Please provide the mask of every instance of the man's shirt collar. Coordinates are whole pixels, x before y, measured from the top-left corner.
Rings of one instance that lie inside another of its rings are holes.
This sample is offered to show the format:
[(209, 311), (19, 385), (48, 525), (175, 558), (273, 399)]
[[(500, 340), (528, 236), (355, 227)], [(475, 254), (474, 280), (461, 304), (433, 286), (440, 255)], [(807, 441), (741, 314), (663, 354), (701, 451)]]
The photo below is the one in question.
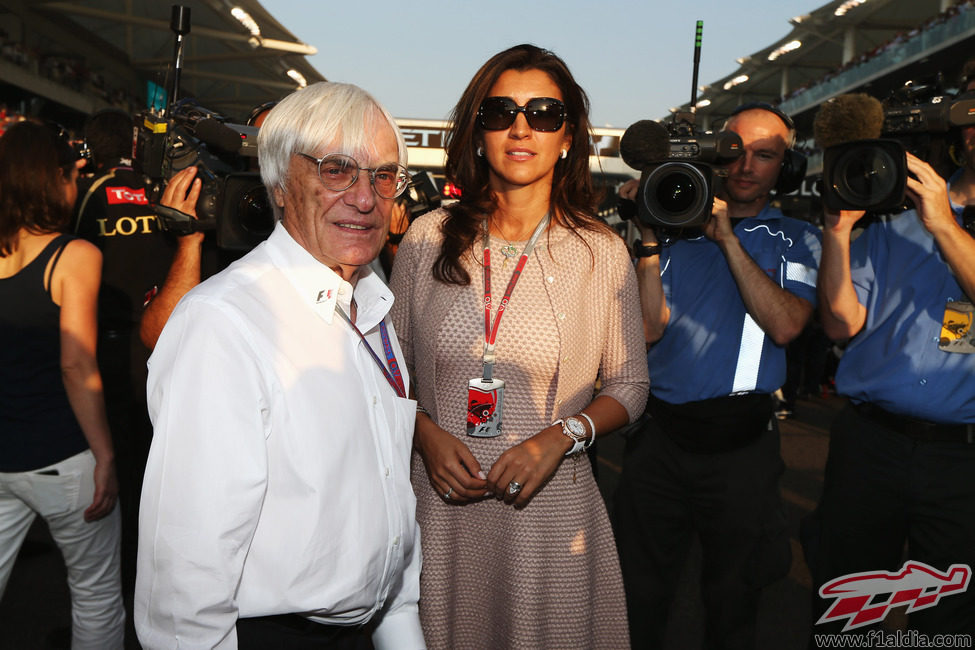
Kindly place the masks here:
[[(319, 261), (293, 239), (282, 223), (278, 222), (266, 243), (268, 254), (273, 262), (282, 272), (305, 302), (328, 323), (332, 323), (336, 308), (340, 308), (347, 314), (351, 314), (351, 303), (353, 295), (353, 286), (328, 267)], [(393, 302), (392, 293), (366, 264), (360, 267), (355, 292), (357, 307), (356, 326), (363, 332), (367, 332), (384, 319)]]

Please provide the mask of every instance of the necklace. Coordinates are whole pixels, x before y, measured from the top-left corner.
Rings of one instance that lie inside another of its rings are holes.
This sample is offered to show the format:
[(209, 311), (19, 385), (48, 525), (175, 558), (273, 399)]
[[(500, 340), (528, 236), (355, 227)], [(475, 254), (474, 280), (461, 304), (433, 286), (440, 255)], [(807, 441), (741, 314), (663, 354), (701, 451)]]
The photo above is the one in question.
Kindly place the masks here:
[(506, 239), (498, 223), (495, 223), (495, 227), (500, 237), (505, 243), (505, 245), (501, 246), (500, 251), (505, 258), (502, 264), (502, 268), (505, 268), (508, 260), (514, 259), (519, 256), (519, 249)]

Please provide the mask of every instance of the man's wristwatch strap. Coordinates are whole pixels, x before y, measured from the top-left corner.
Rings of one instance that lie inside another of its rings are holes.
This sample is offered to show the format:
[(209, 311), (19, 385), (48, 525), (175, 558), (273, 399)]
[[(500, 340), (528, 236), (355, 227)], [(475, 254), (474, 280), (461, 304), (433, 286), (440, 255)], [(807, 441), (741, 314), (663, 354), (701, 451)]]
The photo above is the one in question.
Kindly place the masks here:
[(633, 255), (638, 258), (645, 257), (651, 257), (659, 254), (662, 248), (660, 244), (644, 245), (641, 239), (636, 239), (633, 244)]

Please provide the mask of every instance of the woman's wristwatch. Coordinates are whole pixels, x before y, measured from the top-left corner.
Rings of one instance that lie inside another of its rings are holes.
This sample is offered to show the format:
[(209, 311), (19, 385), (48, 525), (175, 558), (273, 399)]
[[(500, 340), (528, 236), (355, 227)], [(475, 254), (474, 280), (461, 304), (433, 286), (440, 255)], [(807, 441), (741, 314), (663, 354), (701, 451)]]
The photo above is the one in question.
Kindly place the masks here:
[(595, 438), (595, 428), (592, 419), (585, 413), (578, 414), (590, 424), (590, 433), (587, 433), (585, 425), (578, 417), (573, 416), (563, 419), (556, 420), (553, 424), (560, 424), (562, 427), (562, 433), (571, 439), (574, 444), (565, 455), (570, 456), (588, 449), (592, 444)]

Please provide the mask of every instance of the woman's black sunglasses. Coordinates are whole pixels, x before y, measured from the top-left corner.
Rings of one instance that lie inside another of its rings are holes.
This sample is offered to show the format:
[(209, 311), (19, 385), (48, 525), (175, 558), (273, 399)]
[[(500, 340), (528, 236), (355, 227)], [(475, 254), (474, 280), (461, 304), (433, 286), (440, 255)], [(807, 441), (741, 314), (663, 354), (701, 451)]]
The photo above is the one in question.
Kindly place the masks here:
[(483, 101), (478, 111), (478, 124), (485, 130), (501, 130), (509, 128), (514, 122), (518, 113), (523, 113), (530, 128), (536, 131), (545, 132), (551, 132), (558, 131), (563, 125), (565, 118), (565, 107), (562, 101), (554, 98), (540, 97), (529, 100), (524, 106), (519, 106), (511, 97), (489, 97)]

